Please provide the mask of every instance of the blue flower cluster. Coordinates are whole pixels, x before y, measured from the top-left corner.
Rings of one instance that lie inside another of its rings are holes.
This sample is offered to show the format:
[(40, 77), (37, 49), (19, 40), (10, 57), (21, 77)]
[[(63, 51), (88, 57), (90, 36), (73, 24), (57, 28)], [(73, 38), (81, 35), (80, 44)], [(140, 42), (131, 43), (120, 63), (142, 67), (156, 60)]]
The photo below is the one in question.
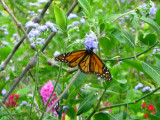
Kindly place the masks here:
[(97, 37), (96, 36), (94, 32), (90, 32), (92, 33), (88, 35), (87, 33), (86, 36), (85, 45), (86, 49), (90, 50), (88, 49), (96, 49), (98, 45)]

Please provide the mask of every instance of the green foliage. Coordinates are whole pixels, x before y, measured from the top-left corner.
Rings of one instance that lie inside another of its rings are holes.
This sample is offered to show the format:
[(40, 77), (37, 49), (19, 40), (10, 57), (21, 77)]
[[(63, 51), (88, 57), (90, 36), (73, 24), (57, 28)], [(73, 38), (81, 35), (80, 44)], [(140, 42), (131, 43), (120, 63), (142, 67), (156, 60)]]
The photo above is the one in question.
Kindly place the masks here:
[(151, 64), (143, 62), (142, 64), (144, 71), (150, 75), (150, 77), (152, 77), (159, 85), (160, 83), (160, 68), (156, 66), (154, 66)]
[(110, 118), (108, 114), (100, 112), (100, 113), (95, 114), (94, 116), (94, 120), (110, 120)]
[(139, 19), (147, 23), (153, 27), (153, 28), (158, 32), (156, 33), (160, 35), (160, 28), (158, 24), (150, 18), (147, 18), (143, 16), (144, 17), (142, 17)]
[(91, 108), (94, 104), (96, 101), (98, 96), (93, 94), (91, 94), (85, 98), (84, 99), (80, 104), (77, 112), (76, 115), (79, 115), (89, 110), (90, 108), (91, 110)]
[(92, 10), (90, 5), (88, 1), (86, 0), (78, 0), (79, 3), (84, 10), (88, 17), (92, 17)]
[(67, 27), (67, 18), (65, 13), (62, 9), (55, 5), (54, 7), (54, 11), (56, 20), (56, 22), (63, 31), (66, 31)]
[[(160, 71), (160, 46), (159, 41), (160, 37), (160, 1), (153, 1), (155, 5), (148, 1), (130, 0), (128, 4), (127, 0), (97, 0), (79, 0), (73, 5), (74, 0), (59, 0), (50, 2), (39, 3), (38, 0), (34, 1), (28, 0), (11, 0), (5, 2), (8, 7), (13, 14), (21, 23), (27, 32), (26, 23), (42, 16), (41, 22), (36, 25), (28, 35), (30, 40), (25, 39), (22, 41), (24, 34), (12, 19), (12, 17), (4, 10), (2, 5), (0, 5), (0, 67), (6, 67), (0, 73), (0, 102), (4, 97), (4, 93), (12, 88), (19, 77), (20, 81), (15, 87), (11, 93), (20, 95), (14, 107), (1, 108), (0, 119), (5, 120), (10, 119), (11, 114), (15, 120), (26, 120), (30, 119), (37, 120), (41, 118), (44, 120), (51, 120), (66, 119), (64, 120), (77, 119), (85, 120), (90, 116), (94, 120), (145, 120), (144, 113), (149, 113), (149, 119), (159, 119), (160, 113), (159, 107), (160, 105), (159, 97)], [(66, 63), (61, 64), (53, 60), (59, 51), (60, 54), (81, 50), (85, 50), (86, 35), (88, 35), (93, 32), (96, 36), (98, 44), (98, 48), (93, 50), (110, 71), (112, 78), (110, 82), (98, 77), (94, 74), (85, 74), (81, 72), (75, 76), (79, 68), (69, 68)], [(60, 97), (59, 102), (55, 105), (51, 112), (47, 113), (46, 112), (44, 99), (48, 99), (53, 87), (50, 86), (55, 86), (55, 98), (52, 97), (52, 105)], [(28, 71), (26, 67), (35, 54), (37, 52), (38, 58), (36, 65)], [(50, 21), (51, 28), (47, 26), (46, 30), (37, 32), (38, 35), (34, 36), (32, 32), (41, 28), (39, 27), (46, 26), (46, 21)], [(143, 102), (154, 105), (155, 115), (147, 107), (143, 108), (141, 106)], [(53, 82), (46, 87), (45, 95), (41, 95), (41, 88), (50, 80)], [(38, 14), (43, 8), (50, 5), (43, 16)], [(57, 32), (53, 35), (53, 31), (52, 27), (57, 28)], [(155, 88), (158, 91), (150, 94)], [(70, 13), (70, 19), (65, 13)], [(76, 13), (73, 19), (71, 16)], [(45, 47), (44, 52), (40, 51)], [(144, 86), (137, 86), (141, 83)], [(28, 102), (22, 105), (23, 101)], [(148, 90), (144, 90), (147, 86)], [(40, 115), (45, 114), (43, 117)], [(69, 86), (72, 82), (73, 84)]]
[(151, 46), (156, 42), (156, 35), (154, 34), (148, 34), (144, 37), (142, 33), (139, 37), (139, 40), (146, 45)]

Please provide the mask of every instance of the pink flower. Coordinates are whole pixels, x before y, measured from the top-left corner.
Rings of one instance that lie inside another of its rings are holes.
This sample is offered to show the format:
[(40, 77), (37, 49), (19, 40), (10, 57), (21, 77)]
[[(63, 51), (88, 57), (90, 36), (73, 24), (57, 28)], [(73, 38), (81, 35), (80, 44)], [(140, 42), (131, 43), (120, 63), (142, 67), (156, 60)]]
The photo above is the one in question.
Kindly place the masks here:
[[(44, 84), (44, 85), (41, 89), (40, 93), (42, 97), (44, 104), (46, 105), (47, 102), (54, 88), (54, 87), (51, 80), (48, 81), (48, 82)], [(51, 105), (55, 102), (57, 98), (56, 97), (56, 93), (54, 92), (51, 98), (52, 100), (53, 98), (52, 102), (51, 100), (47, 107), (47, 111), (49, 109)], [(54, 107), (52, 109), (52, 114), (53, 112), (56, 116), (57, 113)]]
[(5, 102), (6, 107), (8, 108), (12, 108), (16, 106), (17, 106), (17, 101), (20, 95), (16, 94), (11, 95), (9, 96), (8, 101)]

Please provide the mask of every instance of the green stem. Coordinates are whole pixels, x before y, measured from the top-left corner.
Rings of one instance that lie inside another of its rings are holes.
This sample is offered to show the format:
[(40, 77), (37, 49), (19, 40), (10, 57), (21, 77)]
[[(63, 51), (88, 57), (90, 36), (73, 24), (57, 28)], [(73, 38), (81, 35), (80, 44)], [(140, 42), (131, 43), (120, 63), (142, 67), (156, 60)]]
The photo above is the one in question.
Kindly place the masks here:
[(40, 120), (42, 120), (45, 113), (47, 107), (55, 91), (57, 85), (60, 79), (60, 75), (62, 70), (62, 62), (60, 65), (59, 72), (56, 82), (54, 86), (54, 88), (48, 100), (46, 105), (45, 106), (43, 110), (43, 112), (40, 118)]
[(90, 120), (91, 118), (94, 114), (95, 113), (96, 113), (102, 99), (107, 89), (105, 89), (98, 102), (94, 109), (90, 115), (86, 120)]
[(134, 104), (147, 97), (148, 96), (152, 95), (154, 93), (158, 90), (160, 89), (160, 87), (157, 88), (151, 92), (143, 96), (138, 99), (135, 100), (135, 101), (127, 103), (123, 103), (110, 106), (106, 107), (104, 107), (98, 110), (98, 111), (102, 111), (103, 110), (112, 108), (126, 105), (133, 104)]
[(5, 110), (11, 118), (13, 120), (14, 120), (14, 118), (8, 110), (1, 101), (0, 104)]
[(154, 47), (157, 45), (158, 45), (159, 42), (156, 42), (155, 44), (150, 47), (146, 50), (134, 56), (127, 57), (123, 58), (115, 59), (105, 59), (102, 61), (120, 61), (133, 58), (136, 58), (143, 54), (148, 52), (149, 51)]

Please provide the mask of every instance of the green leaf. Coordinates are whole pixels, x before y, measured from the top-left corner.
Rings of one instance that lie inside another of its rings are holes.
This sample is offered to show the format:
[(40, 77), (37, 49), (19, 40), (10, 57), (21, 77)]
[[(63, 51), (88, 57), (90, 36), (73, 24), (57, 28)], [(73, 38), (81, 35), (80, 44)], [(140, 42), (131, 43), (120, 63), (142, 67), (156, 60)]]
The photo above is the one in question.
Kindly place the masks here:
[(67, 29), (67, 17), (63, 10), (57, 6), (55, 4), (54, 9), (54, 10), (56, 21), (56, 22), (63, 31), (66, 31)]
[(158, 54), (153, 55), (155, 56), (155, 59), (158, 66), (160, 69), (160, 55)]
[(131, 47), (134, 48), (135, 47), (135, 43), (134, 38), (129, 32), (123, 30), (122, 33), (122, 35), (124, 39), (126, 44)]
[(24, 87), (26, 88), (22, 88), (18, 90), (16, 94), (20, 94), (21, 96), (25, 96), (29, 91), (30, 93), (30, 88), (28, 87)]
[(115, 29), (112, 33), (112, 34), (114, 37), (116, 39), (121, 43), (125, 44), (133, 48), (135, 47), (135, 42), (134, 38), (129, 32), (122, 30), (122, 31), (118, 29)]
[(75, 116), (75, 111), (73, 107), (69, 105), (69, 107), (65, 109), (65, 112), (72, 120)]
[(122, 84), (126, 84), (127, 82), (127, 80), (125, 79), (121, 80), (118, 80), (116, 81)]
[(140, 97), (141, 97), (142, 93), (141, 91), (133, 89), (127, 91), (126, 101), (128, 101), (129, 102), (134, 100)]
[(154, 34), (147, 34), (144, 38), (144, 35), (142, 34), (138, 37), (140, 41), (146, 45), (152, 46), (156, 41), (156, 35)]
[(121, 31), (119, 29), (115, 29), (112, 33), (112, 34), (115, 38), (116, 39), (121, 43), (123, 43), (124, 45), (125, 41), (124, 39), (123, 39)]
[(148, 63), (143, 62), (142, 65), (143, 68), (146, 73), (152, 78), (160, 85), (160, 68), (159, 68)]
[(94, 115), (94, 120), (110, 120), (110, 118), (108, 114), (106, 113), (101, 112)]
[(86, 14), (90, 17), (92, 16), (92, 10), (90, 5), (88, 1), (86, 0), (78, 0), (79, 3), (84, 10)]
[(127, 64), (132, 66), (133, 67), (137, 68), (136, 69), (141, 71), (144, 72), (143, 68), (142, 67), (142, 63), (140, 61), (130, 60), (124, 60), (123, 62)]
[(148, 113), (149, 116), (151, 120), (160, 120), (160, 116), (157, 116), (153, 114)]
[(156, 18), (155, 16), (157, 24), (160, 25), (160, 18), (159, 20), (160, 12), (160, 8), (159, 8), (156, 13)]
[(73, 84), (74, 84), (75, 87), (79, 89), (79, 88), (83, 82), (85, 77), (86, 77), (86, 74), (85, 74), (81, 72), (77, 77)]
[[(55, 90), (59, 96), (61, 93), (61, 85), (62, 84), (58, 83)], [(57, 81), (52, 81), (53, 86), (55, 86), (56, 82)]]
[(85, 98), (81, 103), (78, 109), (77, 114), (78, 115), (79, 115), (89, 110), (93, 105), (96, 101), (98, 96), (99, 95), (91, 94)]
[(108, 13), (106, 17), (105, 15), (104, 18), (106, 21), (106, 23), (110, 23), (109, 24), (113, 22), (118, 19), (121, 15), (122, 14), (113, 14), (109, 16)]
[(105, 55), (109, 55), (108, 54), (113, 47), (114, 46), (113, 41), (114, 43), (114, 39), (110, 39), (106, 37), (103, 37), (99, 39), (100, 46), (102, 47), (105, 54)]
[(144, 17), (144, 16), (140, 18), (141, 21), (142, 19), (142, 21), (147, 23), (153, 27), (160, 36), (160, 28), (158, 24), (150, 18)]

